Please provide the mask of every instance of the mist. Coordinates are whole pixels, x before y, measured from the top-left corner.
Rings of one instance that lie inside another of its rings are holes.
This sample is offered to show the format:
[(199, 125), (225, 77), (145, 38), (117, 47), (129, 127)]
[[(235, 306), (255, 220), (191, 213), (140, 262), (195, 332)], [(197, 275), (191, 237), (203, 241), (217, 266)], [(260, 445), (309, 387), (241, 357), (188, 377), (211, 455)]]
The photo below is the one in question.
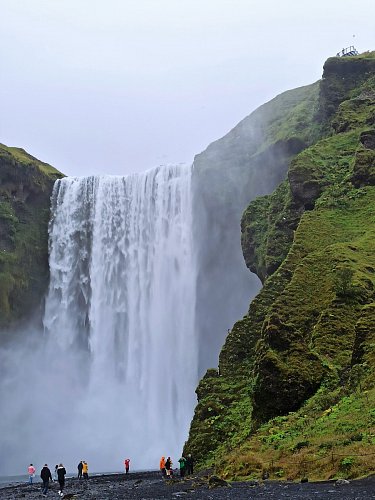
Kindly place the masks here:
[(171, 166), (131, 176), (64, 178), (55, 183), (52, 199), (49, 247), (50, 284), (45, 303), (43, 329), (23, 329), (1, 352), (2, 375), (0, 388), (3, 404), (0, 411), (1, 474), (22, 473), (29, 462), (37, 466), (62, 462), (69, 471), (74, 471), (80, 459), (89, 463), (89, 471), (119, 471), (125, 456), (130, 457), (133, 470), (157, 468), (161, 454), (177, 460), (185, 440), (196, 400), (194, 390), (198, 380), (197, 357), (197, 337), (195, 331), (195, 265), (191, 227), (191, 167)]
[(43, 328), (24, 329), (0, 352), (2, 371), (0, 394), (5, 403), (0, 410), (0, 444), (5, 451), (1, 458), (0, 474), (24, 473), (26, 464), (62, 463), (73, 473), (79, 460), (86, 460), (91, 471), (120, 471), (125, 455), (131, 458), (132, 469), (155, 469), (162, 454), (177, 460), (187, 436), (196, 401), (195, 388), (206, 369), (218, 367), (220, 350), (233, 323), (247, 313), (250, 301), (260, 289), (261, 281), (247, 270), (242, 254), (240, 224), (242, 212), (255, 197), (272, 191), (285, 176), (290, 158), (299, 151), (288, 143), (263, 147), (268, 122), (283, 115), (287, 105), (293, 107), (311, 88), (307, 86), (275, 99), (247, 117), (226, 136), (212, 144), (195, 158), (193, 166), (167, 166), (128, 176), (68, 177), (55, 182), (52, 198), (49, 244), (50, 285), (45, 301)]

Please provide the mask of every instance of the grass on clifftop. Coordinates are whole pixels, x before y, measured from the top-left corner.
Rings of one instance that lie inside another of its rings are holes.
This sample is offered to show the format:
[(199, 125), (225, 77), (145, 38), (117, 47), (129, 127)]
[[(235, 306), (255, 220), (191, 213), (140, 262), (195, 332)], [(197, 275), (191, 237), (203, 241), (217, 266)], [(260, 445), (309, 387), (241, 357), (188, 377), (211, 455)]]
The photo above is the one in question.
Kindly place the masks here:
[(38, 168), (41, 172), (50, 177), (55, 178), (61, 178), (62, 174), (56, 169), (50, 165), (46, 163), (39, 160), (26, 152), (24, 149), (15, 147), (9, 147), (4, 145), (0, 143), (0, 159), (2, 158), (16, 162), (22, 165), (31, 166)]

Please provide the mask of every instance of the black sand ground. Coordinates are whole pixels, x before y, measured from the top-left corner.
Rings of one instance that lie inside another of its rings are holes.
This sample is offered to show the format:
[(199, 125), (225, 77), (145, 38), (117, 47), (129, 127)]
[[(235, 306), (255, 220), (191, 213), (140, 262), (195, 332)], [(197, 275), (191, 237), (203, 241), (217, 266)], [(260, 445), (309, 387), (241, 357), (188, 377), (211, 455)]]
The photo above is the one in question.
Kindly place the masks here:
[[(105, 475), (92, 477), (87, 480), (67, 479), (64, 494), (64, 499), (90, 500), (94, 499), (101, 500), (155, 500), (174, 499), (219, 500), (232, 499), (247, 500), (260, 498), (265, 499), (319, 499), (362, 500), (375, 499), (375, 476), (366, 479), (351, 481), (346, 485), (339, 482), (299, 483), (286, 483), (266, 481), (257, 483), (245, 482), (236, 482), (228, 486), (210, 488), (205, 477), (195, 477), (184, 480), (177, 478), (172, 481), (165, 482), (156, 471), (140, 473)], [(55, 498), (60, 498), (58, 494), (58, 483), (53, 483), (46, 498), (41, 493), (41, 484), (32, 485), (22, 484), (0, 487), (0, 500)]]

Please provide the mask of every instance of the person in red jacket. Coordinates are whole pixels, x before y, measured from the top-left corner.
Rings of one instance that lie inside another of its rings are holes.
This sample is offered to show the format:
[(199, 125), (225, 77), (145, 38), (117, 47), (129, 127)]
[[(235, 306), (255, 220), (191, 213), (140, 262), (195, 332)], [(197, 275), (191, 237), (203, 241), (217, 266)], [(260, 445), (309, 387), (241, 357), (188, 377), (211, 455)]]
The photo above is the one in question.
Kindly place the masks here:
[(29, 484), (31, 484), (33, 483), (33, 479), (35, 476), (35, 472), (36, 470), (32, 463), (30, 464), (28, 468), (29, 482)]
[(127, 475), (129, 473), (130, 459), (128, 458), (124, 460), (125, 471)]

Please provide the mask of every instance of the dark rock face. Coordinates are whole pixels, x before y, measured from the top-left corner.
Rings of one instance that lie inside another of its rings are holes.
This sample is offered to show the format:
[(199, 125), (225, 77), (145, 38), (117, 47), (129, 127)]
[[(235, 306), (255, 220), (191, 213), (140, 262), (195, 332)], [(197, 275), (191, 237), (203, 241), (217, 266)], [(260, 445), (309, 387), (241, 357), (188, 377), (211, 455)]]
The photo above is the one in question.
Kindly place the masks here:
[(360, 141), (363, 146), (367, 149), (375, 150), (375, 130), (367, 130), (369, 131), (362, 132), (360, 135)]
[(62, 175), (50, 166), (41, 162), (29, 155), (25, 151), (0, 145), (0, 328), (12, 326), (37, 310), (47, 285), (48, 277), (48, 230), (50, 197), (54, 180)]
[(365, 149), (367, 150), (359, 150), (357, 151), (353, 170), (352, 181), (355, 187), (359, 188), (368, 185), (375, 186), (375, 150)]
[(361, 315), (355, 327), (355, 336), (352, 359), (352, 366), (358, 365), (365, 363), (371, 366), (375, 364), (375, 353), (373, 347), (375, 340), (375, 301), (363, 307)]
[(271, 195), (260, 198), (252, 202), (242, 216), (241, 225), (241, 241), (243, 253), (247, 267), (258, 275), (262, 283), (277, 270), (285, 258), (293, 241), (294, 233), (305, 207), (291, 197), (290, 185), (283, 181)]
[(360, 137), (360, 141), (363, 147), (357, 151), (353, 169), (352, 182), (357, 188), (366, 186), (367, 185), (375, 185), (375, 130), (369, 130), (361, 133)]
[(340, 58), (336, 57), (328, 59), (324, 65), (323, 70), (323, 75), (320, 90), (320, 98), (319, 117), (324, 121), (329, 120), (337, 110), (340, 103), (347, 99), (351, 91), (356, 88), (360, 87), (361, 83), (366, 81), (375, 71), (375, 61), (373, 57), (352, 58), (348, 57)]
[(323, 378), (324, 370), (318, 357), (307, 350), (298, 346), (294, 347), (294, 352), (288, 351), (286, 344), (282, 345), (281, 330), (274, 333), (277, 340), (276, 352), (284, 354), (288, 353), (284, 362), (279, 358), (283, 357), (275, 355), (269, 350), (262, 355), (258, 355), (258, 360), (255, 370), (259, 374), (253, 400), (253, 418), (261, 422), (267, 421), (277, 415), (283, 415), (289, 412), (297, 410), (301, 404), (314, 394), (319, 387)]
[(313, 209), (315, 200), (318, 198), (322, 191), (322, 188), (318, 180), (313, 178), (309, 178), (310, 171), (306, 170), (305, 171), (301, 170), (290, 171), (288, 175), (289, 183), (292, 195), (295, 200), (300, 203), (307, 209)]

